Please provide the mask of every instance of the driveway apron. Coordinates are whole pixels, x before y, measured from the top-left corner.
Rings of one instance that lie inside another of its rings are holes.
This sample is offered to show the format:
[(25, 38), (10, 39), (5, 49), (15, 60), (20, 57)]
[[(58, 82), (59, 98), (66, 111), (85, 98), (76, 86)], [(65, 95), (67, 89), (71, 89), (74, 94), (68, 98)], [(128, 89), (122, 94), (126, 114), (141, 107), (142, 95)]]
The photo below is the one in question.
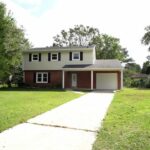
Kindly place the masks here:
[(114, 94), (113, 92), (103, 92), (95, 91), (97, 92), (92, 92), (70, 102), (64, 104), (54, 109), (29, 120), (25, 123), (16, 126), (1, 133), (0, 136), (0, 150), (91, 150), (96, 137), (96, 134), (101, 125), (102, 121), (104, 118), (108, 108), (113, 98)]

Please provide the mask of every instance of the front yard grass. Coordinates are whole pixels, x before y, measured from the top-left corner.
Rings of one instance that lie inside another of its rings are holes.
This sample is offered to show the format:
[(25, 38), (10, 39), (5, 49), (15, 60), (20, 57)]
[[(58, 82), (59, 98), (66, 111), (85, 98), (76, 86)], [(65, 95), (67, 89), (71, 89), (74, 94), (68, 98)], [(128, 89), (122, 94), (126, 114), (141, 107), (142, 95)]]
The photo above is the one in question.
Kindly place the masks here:
[(37, 89), (39, 90), (27, 89), (29, 90), (24, 89), (14, 90), (11, 89), (10, 91), (8, 90), (0, 90), (0, 132), (4, 131), (4, 130), (9, 128), (17, 124), (27, 121), (28, 119), (47, 111), (56, 107), (71, 100), (80, 96), (82, 95), (69, 91), (57, 91), (43, 90)]
[(93, 150), (150, 150), (150, 90), (134, 89), (124, 89), (124, 90), (117, 92), (112, 103), (110, 107), (100, 130), (98, 134), (97, 139), (93, 146)]

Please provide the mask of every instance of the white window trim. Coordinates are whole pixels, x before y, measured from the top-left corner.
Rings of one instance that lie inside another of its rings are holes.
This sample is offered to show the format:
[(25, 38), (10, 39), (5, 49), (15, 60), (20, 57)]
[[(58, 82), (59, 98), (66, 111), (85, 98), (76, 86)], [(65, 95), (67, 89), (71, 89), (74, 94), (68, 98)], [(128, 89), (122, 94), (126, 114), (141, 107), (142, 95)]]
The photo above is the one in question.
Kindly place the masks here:
[[(51, 61), (58, 61), (58, 53), (51, 53)], [(57, 59), (52, 59), (52, 55), (55, 54), (57, 55)]]
[[(39, 54), (37, 53), (33, 53), (32, 56), (32, 61), (39, 61), (39, 56)], [(33, 59), (33, 55), (37, 55), (37, 57), (38, 59), (36, 60)]]
[[(36, 72), (36, 83), (48, 83), (48, 72)], [(43, 81), (43, 74), (47, 74), (47, 81)], [(41, 74), (41, 82), (38, 81), (38, 74)]]
[[(80, 52), (72, 52), (72, 60), (80, 60)], [(79, 56), (79, 58), (78, 59), (74, 59), (74, 54), (78, 54)]]

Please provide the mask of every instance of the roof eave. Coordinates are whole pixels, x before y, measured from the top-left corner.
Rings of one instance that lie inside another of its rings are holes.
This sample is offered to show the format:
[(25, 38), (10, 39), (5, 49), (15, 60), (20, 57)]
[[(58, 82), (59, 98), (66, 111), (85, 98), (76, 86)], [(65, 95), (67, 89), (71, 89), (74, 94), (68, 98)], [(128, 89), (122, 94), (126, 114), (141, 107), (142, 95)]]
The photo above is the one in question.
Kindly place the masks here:
[(62, 68), (62, 70), (67, 71), (120, 71), (123, 69), (121, 68)]
[(82, 50), (91, 51), (96, 47), (82, 47), (84, 48), (80, 47), (73, 47), (67, 48), (69, 47), (65, 48), (64, 47), (60, 48), (60, 47), (55, 48), (51, 47), (47, 48), (42, 47), (44, 48), (36, 48), (38, 49), (34, 48), (27, 50), (23, 51), (23, 53), (38, 52), (49, 52), (53, 51), (51, 52), (55, 51), (53, 52), (58, 51), (79, 51)]

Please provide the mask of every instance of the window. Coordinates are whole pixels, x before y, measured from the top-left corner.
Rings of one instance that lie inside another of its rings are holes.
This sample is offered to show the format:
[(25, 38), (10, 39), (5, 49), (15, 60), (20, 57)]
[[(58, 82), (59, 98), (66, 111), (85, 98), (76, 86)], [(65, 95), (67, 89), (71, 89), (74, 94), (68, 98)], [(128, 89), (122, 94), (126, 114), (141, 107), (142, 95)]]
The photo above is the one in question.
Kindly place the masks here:
[(57, 61), (58, 59), (58, 53), (52, 53), (51, 56), (51, 60), (53, 61)]
[(48, 61), (61, 61), (61, 53), (59, 52), (57, 53), (48, 53)]
[(72, 60), (80, 60), (80, 52), (75, 52), (71, 53), (74, 54), (72, 56)]
[(38, 61), (39, 59), (39, 55), (37, 54), (32, 54), (32, 61)]
[(40, 72), (36, 73), (36, 83), (48, 83), (48, 73), (46, 72)]

